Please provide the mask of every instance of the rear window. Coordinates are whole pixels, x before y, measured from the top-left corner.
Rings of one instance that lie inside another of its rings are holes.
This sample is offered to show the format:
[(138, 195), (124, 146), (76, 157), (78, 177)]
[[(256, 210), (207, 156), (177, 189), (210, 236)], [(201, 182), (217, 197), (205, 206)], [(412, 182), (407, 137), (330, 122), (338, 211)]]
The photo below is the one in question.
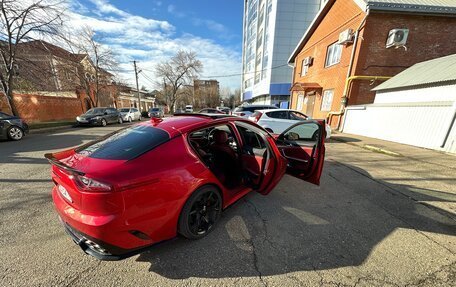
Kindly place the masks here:
[(80, 154), (92, 158), (115, 160), (129, 160), (137, 157), (149, 151), (170, 139), (169, 134), (164, 130), (147, 126), (140, 125), (125, 129), (111, 135), (99, 141), (83, 147), (76, 151)]

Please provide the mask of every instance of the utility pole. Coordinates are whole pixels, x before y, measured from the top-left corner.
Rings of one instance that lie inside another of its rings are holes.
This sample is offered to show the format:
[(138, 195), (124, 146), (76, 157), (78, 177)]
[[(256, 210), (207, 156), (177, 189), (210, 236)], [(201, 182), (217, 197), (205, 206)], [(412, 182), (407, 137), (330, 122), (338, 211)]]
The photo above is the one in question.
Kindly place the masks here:
[(138, 71), (137, 69), (136, 60), (133, 61), (134, 67), (135, 76), (136, 82), (137, 93), (138, 101), (138, 109), (141, 113), (141, 103), (139, 87), (138, 80), (138, 74), (142, 71), (140, 70)]

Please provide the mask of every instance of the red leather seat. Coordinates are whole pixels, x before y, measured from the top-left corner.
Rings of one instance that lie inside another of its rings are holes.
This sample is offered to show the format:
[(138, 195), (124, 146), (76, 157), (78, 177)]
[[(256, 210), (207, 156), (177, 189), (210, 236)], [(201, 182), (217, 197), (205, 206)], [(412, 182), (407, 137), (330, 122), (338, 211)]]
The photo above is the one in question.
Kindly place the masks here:
[(210, 147), (210, 150), (213, 156), (214, 162), (214, 173), (220, 180), (224, 184), (229, 187), (233, 187), (239, 184), (240, 177), (239, 174), (240, 168), (237, 154), (229, 144), (229, 138), (227, 132), (220, 130), (216, 130), (213, 135), (213, 139), (214, 141)]

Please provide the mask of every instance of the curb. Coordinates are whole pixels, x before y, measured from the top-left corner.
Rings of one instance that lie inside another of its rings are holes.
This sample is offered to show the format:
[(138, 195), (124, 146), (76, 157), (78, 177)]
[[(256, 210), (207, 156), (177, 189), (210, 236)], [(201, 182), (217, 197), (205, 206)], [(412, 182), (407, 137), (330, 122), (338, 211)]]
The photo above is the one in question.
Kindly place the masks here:
[(352, 142), (345, 140), (342, 138), (335, 137), (331, 137), (331, 139), (339, 142), (355, 146), (374, 152), (385, 154), (390, 156), (401, 157), (405, 156), (399, 153), (382, 148), (373, 145), (367, 144), (363, 144), (362, 141), (358, 142)]
[(66, 125), (62, 126), (52, 127), (47, 128), (31, 129), (29, 130), (29, 134), (38, 134), (45, 133), (62, 130), (74, 128), (76, 126), (72, 125)]
[(366, 144), (362, 146), (364, 147), (363, 148), (371, 151), (381, 153), (392, 156), (402, 156), (401, 154), (385, 149), (371, 145), (367, 144)]

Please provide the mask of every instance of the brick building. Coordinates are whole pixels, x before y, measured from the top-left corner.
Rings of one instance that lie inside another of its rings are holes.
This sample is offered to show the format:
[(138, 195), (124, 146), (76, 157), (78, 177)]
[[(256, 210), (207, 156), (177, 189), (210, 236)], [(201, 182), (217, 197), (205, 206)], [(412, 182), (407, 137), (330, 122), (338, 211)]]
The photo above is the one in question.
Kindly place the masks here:
[[(66, 120), (71, 120), (95, 105), (94, 90), (94, 78), (95, 68), (88, 55), (84, 54), (74, 54), (64, 49), (44, 41), (31, 41), (19, 44), (17, 48), (16, 71), (13, 99), (18, 109), (19, 115), (28, 122), (36, 122)], [(101, 69), (99, 80), (100, 87), (99, 92), (99, 106), (115, 106), (118, 90), (112, 79), (113, 75)], [(0, 93), (0, 110), (10, 113), (9, 106), (4, 95)]]
[(338, 127), (345, 105), (352, 105), (372, 103), (375, 95), (372, 88), (416, 63), (423, 61), (456, 53), (456, 1), (437, 0), (433, 1), (417, 0), (329, 0), (322, 8), (289, 58), (288, 63), (294, 67), (291, 94), (291, 108), (300, 110), (315, 118), (328, 118), (333, 127)]
[[(193, 101), (194, 101), (193, 105), (198, 108), (213, 107), (220, 105), (220, 95), (219, 82), (216, 80), (194, 80), (193, 87)], [(191, 104), (190, 102), (186, 104)]]

